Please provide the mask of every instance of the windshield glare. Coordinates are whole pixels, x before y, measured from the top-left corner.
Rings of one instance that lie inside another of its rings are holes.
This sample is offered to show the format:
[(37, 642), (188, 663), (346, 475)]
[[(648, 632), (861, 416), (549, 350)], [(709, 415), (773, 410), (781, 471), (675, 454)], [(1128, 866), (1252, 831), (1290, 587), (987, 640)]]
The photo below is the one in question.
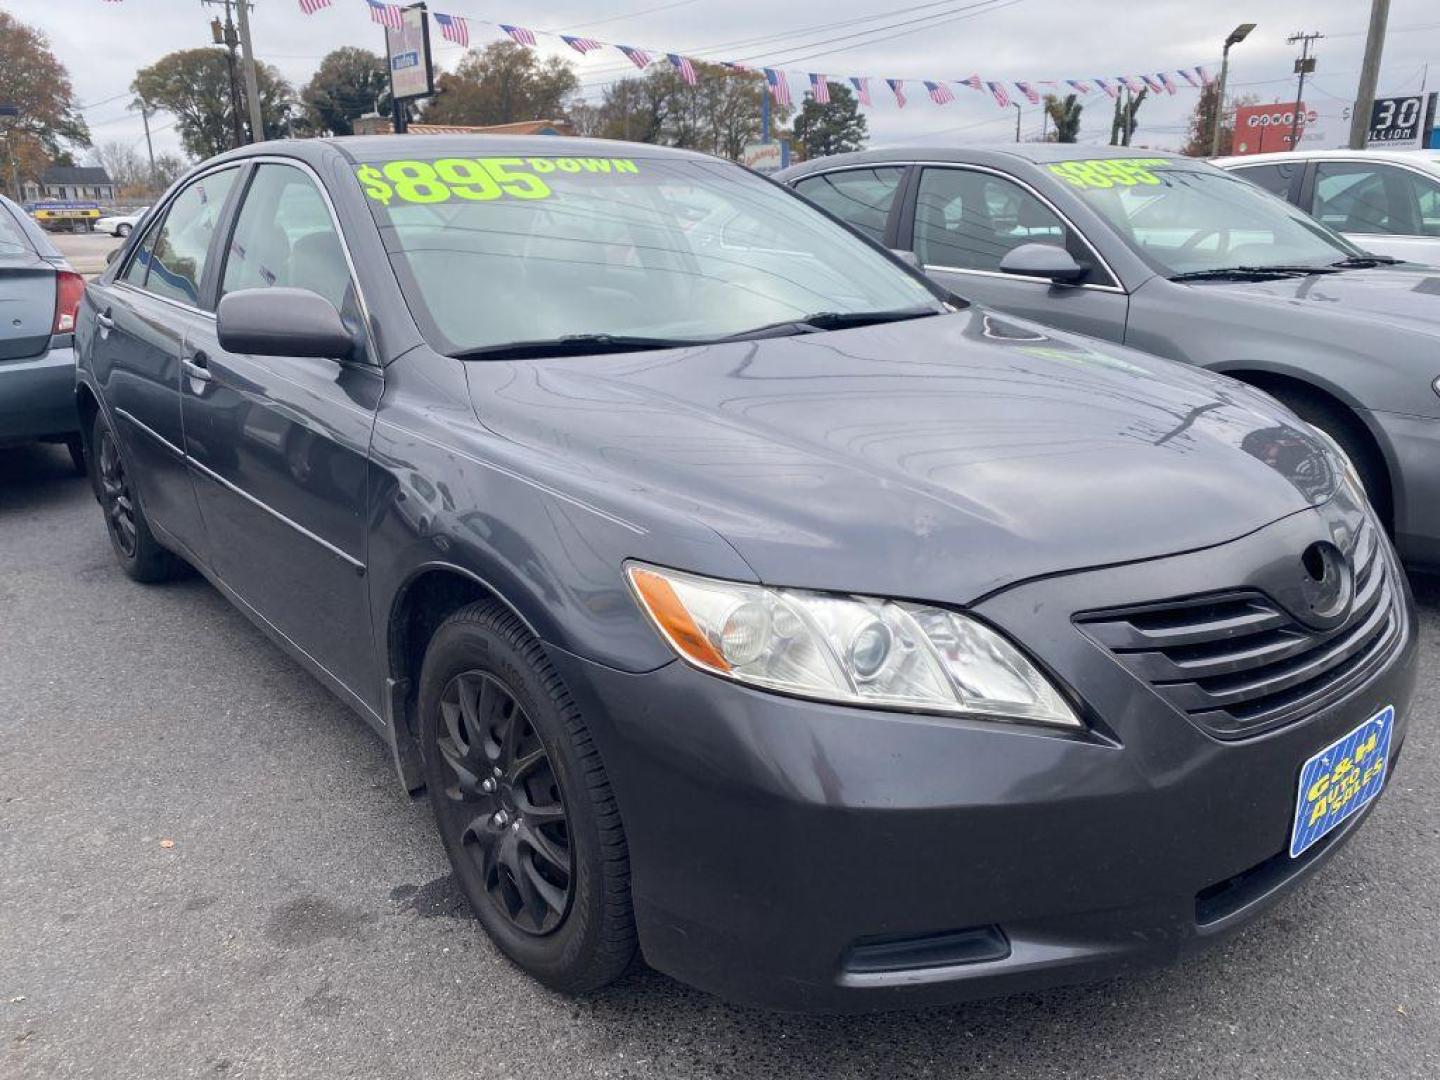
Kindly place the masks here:
[(1245, 181), (1217, 171), (1157, 168), (1151, 165), (1145, 171), (1154, 182), (1077, 189), (1077, 194), (1109, 221), (1132, 248), (1168, 275), (1237, 267), (1292, 266), (1327, 266), (1337, 260), (1359, 254), (1359, 250), (1291, 205)]
[(728, 163), (706, 160), (526, 157), (373, 162), (356, 169), (409, 304), (433, 348), (449, 353), (590, 334), (692, 340), (714, 339), (817, 313), (855, 313), (943, 307), (933, 291), (844, 228), (778, 187)]

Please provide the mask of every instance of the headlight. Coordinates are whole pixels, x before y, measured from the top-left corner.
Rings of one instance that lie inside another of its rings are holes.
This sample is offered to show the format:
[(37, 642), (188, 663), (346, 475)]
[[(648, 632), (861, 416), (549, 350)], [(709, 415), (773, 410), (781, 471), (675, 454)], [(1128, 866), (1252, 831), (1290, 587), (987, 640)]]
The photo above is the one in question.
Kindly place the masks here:
[(641, 605), (669, 643), (683, 659), (703, 670), (747, 684), (808, 697), (854, 705), (902, 708), (1079, 727), (1081, 723), (1064, 699), (1039, 670), (1004, 638), (979, 622), (958, 613), (907, 602), (735, 583), (631, 562), (626, 570)]
[(1324, 443), (1340, 464), (1342, 486), (1347, 486), (1357, 506), (1367, 506), (1366, 490), (1362, 479), (1352, 460), (1336, 440), (1327, 432), (1312, 423), (1309, 430)]

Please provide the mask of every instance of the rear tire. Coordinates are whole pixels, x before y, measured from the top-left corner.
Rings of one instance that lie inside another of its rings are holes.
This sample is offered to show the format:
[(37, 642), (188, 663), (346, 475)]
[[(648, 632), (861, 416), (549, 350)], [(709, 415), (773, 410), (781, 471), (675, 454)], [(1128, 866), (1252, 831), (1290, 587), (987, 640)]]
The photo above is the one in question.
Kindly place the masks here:
[(95, 466), (93, 480), (105, 518), (107, 531), (118, 562), (125, 573), (137, 582), (150, 583), (168, 580), (184, 573), (185, 563), (159, 544), (152, 533), (136, 494), (119, 444), (102, 411), (96, 416), (91, 444), (95, 449)]
[(438, 827), (457, 880), (489, 936), (509, 959), (545, 985), (571, 994), (596, 989), (620, 977), (637, 952), (627, 848), (617, 806), (598, 752), (578, 709), (539, 644), (511, 611), (495, 601), (480, 601), (461, 610), (440, 625), (427, 649), (420, 679), (419, 702), (425, 779)]
[(65, 444), (77, 474), (82, 477), (88, 476), (88, 468), (83, 439), (77, 434), (67, 438)]

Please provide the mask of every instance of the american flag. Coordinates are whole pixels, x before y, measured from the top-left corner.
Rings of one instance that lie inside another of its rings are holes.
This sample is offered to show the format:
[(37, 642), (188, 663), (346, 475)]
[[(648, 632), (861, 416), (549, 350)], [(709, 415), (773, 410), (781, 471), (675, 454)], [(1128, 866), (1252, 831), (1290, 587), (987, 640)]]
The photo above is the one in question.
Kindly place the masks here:
[(651, 57), (643, 50), (635, 47), (624, 45), (615, 46), (638, 68), (642, 69), (648, 66), (651, 62)]
[[(303, 13), (309, 15), (313, 15), (318, 11), (331, 5), (332, 0), (299, 0), (299, 5)], [(110, 2), (118, 2), (118, 0), (110, 0)]]
[[(463, 47), (469, 47), (468, 24), (464, 18), (436, 12), (433, 17), (440, 28), (442, 37)], [(322, 0), (328, 4), (329, 0)]]
[(903, 84), (904, 80), (898, 79), (886, 79), (885, 81), (895, 95), (898, 106), (903, 109), (907, 102), (903, 89)]
[(1039, 94), (1030, 83), (1017, 81), (1015, 84), (1024, 96), (1028, 99), (1031, 104), (1040, 104), (1040, 98)]
[(565, 35), (559, 35), (563, 41), (582, 55), (604, 48), (604, 43), (592, 39)]
[(1096, 86), (1108, 95), (1112, 100), (1118, 98), (1118, 90), (1109, 82), (1101, 77), (1094, 80)]
[(1176, 72), (1189, 86), (1198, 88), (1199, 84), (1196, 80), (1195, 76), (1188, 69), (1180, 69)]
[(1002, 83), (994, 81), (989, 81), (986, 85), (997, 104), (1003, 108), (1011, 106), (1011, 100)]
[(943, 105), (954, 101), (954, 95), (944, 83), (925, 80), (924, 84), (929, 94), (930, 99), (937, 105)]
[(819, 104), (830, 104), (830, 99), (827, 77), (823, 74), (811, 73), (809, 77), (813, 98)]
[(978, 92), (983, 90), (982, 82), (978, 74), (974, 74), (965, 80), (960, 80), (961, 85), (965, 85)]
[(1197, 66), (1194, 70), (1200, 78), (1203, 85), (1208, 87), (1211, 83), (1212, 79), (1204, 66)]
[(1177, 92), (1174, 82), (1167, 73), (1161, 72), (1155, 76), (1168, 94), (1173, 95)]
[(670, 63), (675, 67), (686, 84), (693, 86), (698, 84), (698, 76), (690, 59), (677, 54), (667, 54)]
[(850, 81), (854, 87), (859, 101), (862, 105), (868, 108), (873, 107), (869, 87), (869, 82), (868, 77), (851, 77)]
[(403, 28), (403, 13), (400, 5), (389, 3), (384, 3), (379, 0), (367, 0), (372, 22), (386, 27), (390, 29), (399, 30)]
[(1092, 89), (1091, 85), (1083, 80), (1066, 80), (1066, 84), (1079, 93), (1083, 95), (1089, 95)]
[(1163, 92), (1164, 88), (1162, 84), (1158, 81), (1156, 77), (1149, 75), (1141, 75), (1140, 78), (1146, 87), (1157, 94)]
[(1117, 80), (1122, 87), (1137, 95), (1141, 92), (1142, 88), (1135, 80), (1127, 76), (1116, 76)]
[(499, 24), (499, 28), (517, 43), (523, 46), (536, 46), (537, 42), (535, 34), (532, 30), (517, 26), (505, 24)]
[(789, 86), (784, 73), (776, 69), (764, 68), (763, 72), (775, 102), (784, 105), (790, 105), (792, 100)]

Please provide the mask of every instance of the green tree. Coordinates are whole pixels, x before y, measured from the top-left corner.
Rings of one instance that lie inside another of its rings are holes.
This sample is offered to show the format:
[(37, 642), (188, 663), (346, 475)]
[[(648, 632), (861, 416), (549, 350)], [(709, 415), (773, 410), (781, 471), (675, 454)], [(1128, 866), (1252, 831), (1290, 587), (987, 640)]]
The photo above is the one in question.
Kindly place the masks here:
[(525, 120), (565, 118), (567, 103), (579, 90), (579, 81), (571, 64), (558, 56), (541, 61), (534, 51), (509, 41), (491, 43), (482, 50), (470, 50), (452, 73), (441, 74), (436, 81), (437, 94), (426, 103), (421, 117), (425, 123), (491, 125)]
[(353, 135), (353, 121), (360, 116), (378, 110), (383, 112), (389, 108), (388, 79), (385, 60), (381, 56), (362, 48), (347, 46), (332, 51), (323, 58), (315, 73), (299, 94), (303, 106), (302, 125), (308, 133), (320, 135)]
[(841, 83), (828, 82), (829, 104), (818, 103), (812, 94), (807, 94), (793, 124), (795, 145), (802, 160), (806, 160), (863, 149), (868, 136), (866, 117), (859, 112), (857, 99), (850, 88)]
[(1110, 145), (1129, 146), (1138, 124), (1137, 115), (1140, 108), (1149, 93), (1149, 88), (1145, 87), (1132, 96), (1122, 90), (1116, 98), (1111, 134)]
[(69, 147), (89, 147), (90, 135), (75, 98), (66, 68), (55, 57), (44, 34), (0, 10), (0, 105), (15, 106), (18, 115), (0, 117), (0, 132), (4, 135), (10, 161), (0, 161), (0, 174), (8, 184), (9, 165), (22, 177), (37, 178), (47, 164), (69, 158)]
[[(150, 66), (139, 70), (131, 87), (137, 99), (173, 115), (186, 152), (198, 159), (208, 158), (234, 146), (234, 126), (230, 76), (224, 49), (200, 48), (172, 52)], [(257, 78), (265, 140), (285, 136), (294, 91), (273, 66), (257, 63)], [(248, 109), (240, 102), (241, 120), (248, 119)]]
[(1044, 108), (1054, 126), (1054, 141), (1061, 143), (1074, 143), (1078, 141), (1078, 135), (1084, 106), (1077, 99), (1077, 95), (1069, 94), (1062, 99), (1052, 94), (1047, 94), (1044, 99)]

